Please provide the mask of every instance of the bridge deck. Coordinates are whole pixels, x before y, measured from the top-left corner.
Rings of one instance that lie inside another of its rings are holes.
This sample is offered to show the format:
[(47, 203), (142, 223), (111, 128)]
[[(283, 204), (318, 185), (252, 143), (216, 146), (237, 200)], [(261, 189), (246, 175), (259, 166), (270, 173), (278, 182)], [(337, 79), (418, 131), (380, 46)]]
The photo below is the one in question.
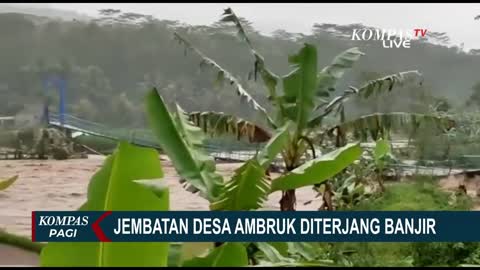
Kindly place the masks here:
[[(69, 115), (64, 115), (63, 126), (61, 123), (58, 114), (50, 113), (48, 122), (52, 126), (68, 129), (72, 131), (80, 132), (86, 134), (105, 138), (118, 141), (119, 140), (124, 140), (139, 146), (161, 149), (155, 136), (151, 131), (125, 130), (116, 130), (100, 124), (82, 119)], [(257, 146), (253, 145), (250, 147), (244, 147), (237, 149), (233, 149), (236, 147), (230, 147), (230, 151), (226, 150), (224, 147), (215, 145), (205, 145), (204, 148), (206, 152), (215, 157), (221, 159), (242, 161), (250, 159), (251, 157), (255, 155)]]
[[(53, 126), (60, 127), (90, 135), (115, 140), (124, 140), (139, 146), (161, 149), (152, 131), (124, 130), (116, 130), (100, 124), (75, 117), (68, 114), (64, 115), (64, 125), (61, 124), (58, 114), (50, 113), (49, 118), (49, 124)], [(257, 151), (258, 145), (235, 147), (231, 145), (220, 145), (208, 144), (204, 146), (205, 151), (214, 157), (221, 160), (244, 161), (253, 157)], [(448, 168), (436, 166), (421, 166), (415, 165), (413, 161), (406, 160), (394, 166), (405, 174), (416, 174), (435, 175), (439, 176), (446, 175), (450, 173), (454, 174), (467, 171), (467, 168), (452, 168), (452, 171)], [(283, 166), (280, 155), (275, 162), (278, 165)], [(363, 143), (362, 147), (373, 147), (375, 144), (367, 143)], [(395, 145), (398, 147), (405, 145), (405, 141), (400, 141)], [(465, 158), (473, 158), (466, 155)], [(474, 156), (475, 159), (480, 156)]]

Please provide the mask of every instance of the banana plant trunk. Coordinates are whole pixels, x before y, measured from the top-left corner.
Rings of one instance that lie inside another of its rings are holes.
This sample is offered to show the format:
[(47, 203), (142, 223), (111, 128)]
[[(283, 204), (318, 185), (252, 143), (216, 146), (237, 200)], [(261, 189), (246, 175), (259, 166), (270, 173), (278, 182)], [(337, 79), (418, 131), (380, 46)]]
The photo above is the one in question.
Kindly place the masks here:
[[(295, 211), (296, 205), (296, 196), (295, 189), (291, 190), (283, 191), (281, 200), (279, 201), (280, 205), (280, 210), (283, 211)], [(287, 172), (289, 172), (293, 170), (298, 166), (286, 166)]]
[(322, 197), (323, 201), (320, 207), (319, 208), (320, 211), (325, 210), (330, 211), (334, 211), (332, 199), (333, 195), (332, 186), (327, 180), (324, 184), (325, 189)]
[(282, 197), (280, 201), (280, 205), (281, 211), (295, 211), (296, 202), (296, 198), (295, 189), (291, 190), (288, 190), (284, 192), (282, 192)]

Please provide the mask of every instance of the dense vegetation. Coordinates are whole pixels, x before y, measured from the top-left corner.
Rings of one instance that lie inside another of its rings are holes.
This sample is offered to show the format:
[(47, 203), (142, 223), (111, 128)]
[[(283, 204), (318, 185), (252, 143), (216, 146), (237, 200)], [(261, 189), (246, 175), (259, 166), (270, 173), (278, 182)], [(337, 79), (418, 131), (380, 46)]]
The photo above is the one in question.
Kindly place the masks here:
[[(480, 249), (479, 243), (343, 243), (334, 245), (331, 256), (346, 265), (353, 266), (455, 266), (462, 264), (476, 264), (480, 258), (478, 253)], [(416, 177), (412, 182), (396, 183), (389, 185), (382, 197), (364, 200), (351, 210), (385, 211), (406, 210), (416, 211), (425, 210), (466, 210), (471, 209), (471, 199), (462, 194), (450, 194), (440, 190), (433, 179), (426, 177)]]
[[(192, 64), (191, 53), (185, 59), (183, 48), (176, 46), (172, 32), (186, 33), (189, 40), (207, 55), (211, 56), (239, 78), (240, 82), (252, 90), (250, 94), (264, 104), (265, 100), (262, 85), (247, 78), (252, 66), (249, 49), (234, 36), (235, 29), (230, 23), (219, 22), (209, 26), (190, 26), (177, 22), (152, 19), (130, 19), (129, 13), (113, 14), (104, 13), (104, 20), (86, 22), (77, 20), (64, 21), (38, 16), (14, 13), (0, 13), (0, 35), (2, 39), (0, 46), (0, 115), (14, 114), (31, 104), (38, 104), (43, 93), (41, 75), (50, 70), (63, 71), (68, 80), (68, 110), (77, 116), (111, 125), (124, 126), (145, 126), (145, 118), (141, 109), (141, 100), (149, 86), (155, 86), (163, 90), (169, 103), (176, 99), (187, 112), (208, 109), (253, 118), (253, 113), (236, 101), (232, 92), (227, 91), (215, 92), (211, 76), (199, 76), (199, 66)], [(377, 111), (408, 111), (425, 112), (424, 104), (433, 96), (447, 99), (452, 106), (462, 107), (473, 92), (473, 87), (479, 80), (475, 69), (480, 63), (480, 56), (470, 53), (459, 52), (459, 48), (434, 45), (424, 42), (414, 42), (411, 49), (382, 49), (379, 44), (371, 42), (353, 42), (327, 30), (327, 26), (318, 24), (312, 27), (313, 35), (290, 34), (280, 29), (269, 37), (256, 32), (245, 20), (244, 27), (259, 53), (264, 56), (273, 72), (283, 74), (289, 70), (289, 64), (285, 56), (297, 52), (304, 42), (312, 43), (318, 50), (318, 66), (326, 66), (332, 61), (332, 57), (351, 47), (357, 47), (368, 56), (358, 61), (356, 69), (348, 73), (339, 85), (338, 89), (346, 89), (349, 84), (358, 85), (366, 80), (404, 70), (420, 70), (425, 78), (424, 84), (405, 91), (395, 91), (386, 98), (390, 102), (382, 102), (376, 107), (371, 100), (349, 107), (347, 114), (370, 113)], [(339, 31), (348, 32), (353, 26), (332, 26)], [(51, 98), (56, 99), (55, 91), (48, 91)], [(112, 22), (110, 17), (123, 18)]]

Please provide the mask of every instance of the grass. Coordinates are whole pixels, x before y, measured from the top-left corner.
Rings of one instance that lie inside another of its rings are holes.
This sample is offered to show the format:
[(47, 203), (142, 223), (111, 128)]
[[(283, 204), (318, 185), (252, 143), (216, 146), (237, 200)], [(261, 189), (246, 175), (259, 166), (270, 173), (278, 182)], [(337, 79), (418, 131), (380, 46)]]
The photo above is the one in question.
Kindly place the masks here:
[(386, 192), (379, 198), (372, 200), (365, 201), (355, 207), (354, 210), (365, 210), (388, 211), (402, 210), (409, 211), (442, 210), (468, 210), (472, 208), (473, 204), (472, 200), (469, 197), (465, 196), (452, 197), (452, 194), (441, 190), (438, 186), (435, 180), (429, 177), (418, 177), (411, 181), (399, 183), (393, 183), (387, 186)]
[[(439, 249), (445, 254), (449, 254), (453, 257), (460, 253), (453, 250), (463, 243), (339, 243), (333, 245), (332, 253), (336, 260), (343, 260), (345, 264), (355, 266), (425, 266), (426, 262), (438, 265), (454, 265), (469, 256), (474, 252), (476, 247), (466, 246), (462, 252), (461, 258), (442, 258), (443, 260), (428, 258), (425, 256), (433, 256)], [(410, 211), (433, 210), (469, 210), (472, 206), (472, 200), (466, 196), (453, 196), (450, 193), (440, 190), (434, 179), (426, 177), (418, 177), (414, 180), (409, 182), (393, 183), (388, 185), (385, 193), (381, 196), (374, 199), (363, 201), (352, 210), (387, 211), (403, 210)]]

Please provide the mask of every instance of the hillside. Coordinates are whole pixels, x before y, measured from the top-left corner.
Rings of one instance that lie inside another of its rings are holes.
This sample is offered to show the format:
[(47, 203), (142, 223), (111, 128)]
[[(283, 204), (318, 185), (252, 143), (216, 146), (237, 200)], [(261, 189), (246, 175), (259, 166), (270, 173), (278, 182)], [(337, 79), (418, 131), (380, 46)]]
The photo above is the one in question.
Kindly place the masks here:
[[(167, 100), (175, 100), (187, 110), (212, 110), (238, 113), (245, 117), (254, 117), (235, 99), (235, 93), (228, 88), (216, 91), (214, 81), (215, 75), (207, 70), (199, 71), (200, 60), (188, 52), (185, 57), (184, 48), (173, 40), (173, 31), (179, 31), (202, 51), (241, 79), (247, 89), (260, 101), (265, 102), (263, 83), (247, 79), (254, 63), (247, 46), (232, 35), (232, 26), (219, 22), (209, 26), (189, 26), (178, 22), (161, 20), (139, 14), (106, 11), (103, 18), (92, 21), (78, 21), (54, 19), (52, 17), (74, 18), (74, 13), (54, 14), (47, 10), (40, 15), (18, 14), (18, 10), (8, 9), (2, 4), (0, 18), (0, 38), (0, 114), (14, 114), (30, 103), (41, 103), (46, 75), (50, 71), (62, 72), (66, 76), (68, 84), (68, 110), (78, 116), (116, 126), (142, 126), (144, 122), (142, 101), (147, 87), (155, 85), (164, 92)], [(249, 36), (272, 70), (281, 74), (289, 73), (288, 56), (293, 53), (306, 41), (318, 47), (319, 64), (323, 66), (331, 62), (337, 54), (351, 47), (357, 47), (366, 54), (347, 75), (345, 80), (337, 86), (337, 92), (342, 92), (350, 85), (356, 86), (376, 77), (400, 71), (416, 69), (423, 73), (425, 79), (422, 85), (398, 90), (380, 104), (360, 103), (348, 113), (370, 112), (373, 107), (386, 111), (411, 110), (423, 110), (426, 103), (436, 101), (431, 97), (444, 98), (454, 106), (462, 107), (472, 94), (472, 88), (478, 81), (479, 55), (462, 52), (456, 47), (451, 48), (421, 41), (413, 42), (411, 49), (383, 49), (378, 42), (352, 41), (322, 29), (322, 25), (316, 25), (312, 35), (295, 35), (280, 30), (271, 36), (260, 35), (245, 21)], [(56, 105), (57, 94), (52, 90), (47, 93), (51, 103)], [(340, 30), (345, 31), (345, 26), (332, 26)], [(119, 120), (119, 113), (125, 118)]]

